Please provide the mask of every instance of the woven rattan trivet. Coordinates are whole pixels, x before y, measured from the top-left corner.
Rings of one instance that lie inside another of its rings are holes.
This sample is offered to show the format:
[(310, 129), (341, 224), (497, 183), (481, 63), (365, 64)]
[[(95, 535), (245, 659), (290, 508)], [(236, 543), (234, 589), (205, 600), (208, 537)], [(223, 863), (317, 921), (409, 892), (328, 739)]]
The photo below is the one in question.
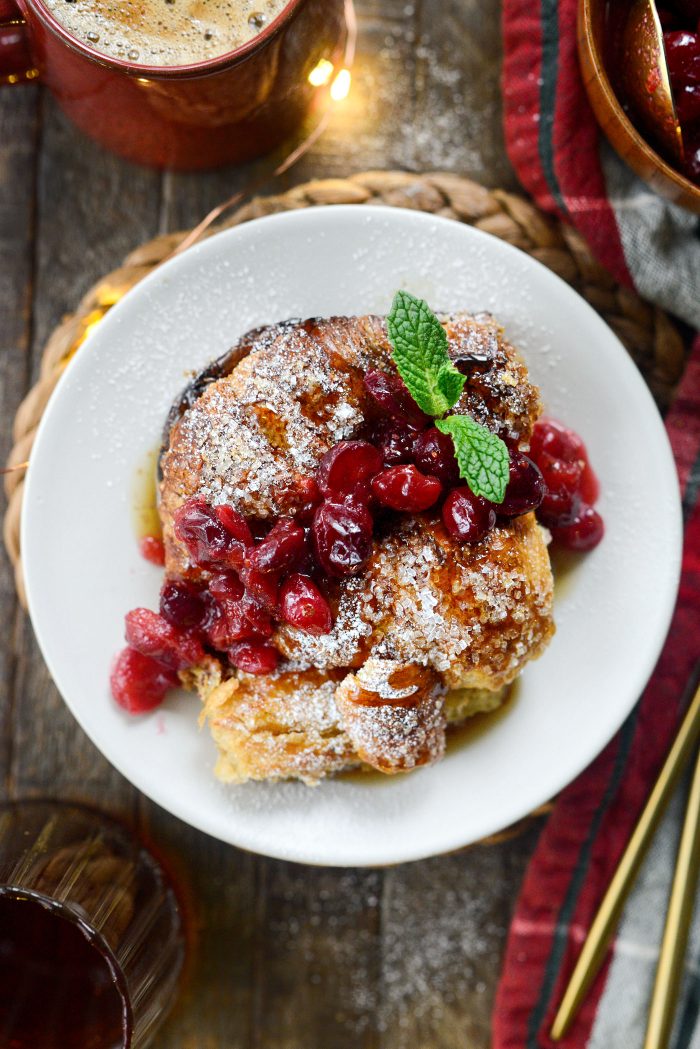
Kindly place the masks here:
[[(281, 211), (331, 204), (382, 204), (433, 213), (475, 226), (526, 251), (571, 284), (599, 312), (623, 342), (644, 375), (660, 407), (664, 409), (681, 374), (685, 355), (684, 341), (665, 313), (616, 283), (594, 260), (586, 244), (574, 230), (548, 217), (523, 198), (500, 190), (489, 190), (468, 179), (444, 173), (414, 174), (388, 171), (362, 173), (346, 179), (329, 179), (305, 183), (281, 195), (257, 198), (239, 209), (208, 233)], [(138, 248), (125, 259), (123, 266), (99, 280), (84, 296), (75, 313), (67, 316), (51, 335), (44, 350), (39, 380), (17, 410), (13, 430), (14, 446), (7, 463), (10, 468), (27, 461), (43, 410), (70, 357), (107, 310), (174, 250), (186, 234), (176, 233), (155, 238)], [(7, 473), (5, 480), (8, 503), (4, 524), (4, 540), (15, 571), (19, 599), (25, 604), (19, 536), (24, 470)]]

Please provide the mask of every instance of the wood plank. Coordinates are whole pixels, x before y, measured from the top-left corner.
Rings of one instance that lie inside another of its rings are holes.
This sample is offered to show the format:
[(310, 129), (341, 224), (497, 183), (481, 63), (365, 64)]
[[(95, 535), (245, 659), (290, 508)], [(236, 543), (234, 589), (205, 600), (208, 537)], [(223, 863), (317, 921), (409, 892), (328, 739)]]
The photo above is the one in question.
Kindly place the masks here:
[[(157, 173), (134, 167), (110, 155), (74, 128), (46, 95), (39, 158), (36, 212), (36, 266), (32, 313), (31, 372), (36, 377), (44, 343), (64, 313), (74, 308), (82, 294), (94, 281), (119, 264), (126, 252), (156, 232), (161, 180)], [(98, 801), (105, 807), (130, 808), (135, 791), (104, 759), (80, 729), (59, 696), (40, 655), (29, 622), (23, 618), (18, 631), (17, 654), (18, 661), (13, 693), (17, 714), (14, 730), (15, 756), (12, 774), (17, 791), (24, 795), (47, 794)]]
[(476, 0), (417, 0), (417, 23), (416, 54), (418, 62), (416, 89), (418, 100), (413, 136), (416, 144), (416, 162), (420, 170), (443, 169), (469, 176), (489, 187), (517, 188), (518, 184), (506, 154), (502, 128), (502, 103), (500, 82), (502, 62), (500, 4), (491, 4)]
[(173, 1013), (154, 1042), (153, 1049), (242, 1049), (250, 1045), (250, 1020), (254, 993), (253, 978), (256, 937), (256, 904), (259, 892), (256, 857), (216, 841), (184, 824), (155, 806), (146, 804), (143, 824), (147, 840), (152, 840), (168, 864), (184, 897), (192, 946), (182, 993)]
[[(10, 421), (27, 389), (29, 378), (29, 345), (31, 338), (31, 307), (33, 275), (34, 201), (36, 161), (35, 153), (39, 124), (39, 92), (34, 86), (0, 91), (0, 178), (3, 188), (0, 197), (0, 417), (6, 421), (0, 432), (0, 458), (4, 464), (12, 444)], [(0, 559), (0, 610), (5, 627), (5, 642), (0, 648), (0, 795), (12, 794), (15, 785), (11, 782), (13, 751), (12, 725), (15, 714), (13, 689), (18, 657), (17, 631), (18, 617), (13, 571), (6, 556)]]
[(495, 989), (512, 908), (525, 862), (533, 849), (540, 827), (535, 827), (516, 839), (496, 845), (477, 846), (465, 852), (392, 869), (385, 873), (382, 907), (382, 983), (377, 1025), (382, 1033), (381, 1049), (457, 1049), (460, 1045), (475, 1049), (490, 1049), (490, 1020)]
[(379, 914), (383, 871), (312, 868), (273, 861), (261, 861), (265, 869), (265, 906), (258, 929), (260, 941), (256, 987), (257, 997), (252, 1045), (256, 1049), (327, 1049), (374, 1049), (378, 1044), (375, 1020), (380, 984)]

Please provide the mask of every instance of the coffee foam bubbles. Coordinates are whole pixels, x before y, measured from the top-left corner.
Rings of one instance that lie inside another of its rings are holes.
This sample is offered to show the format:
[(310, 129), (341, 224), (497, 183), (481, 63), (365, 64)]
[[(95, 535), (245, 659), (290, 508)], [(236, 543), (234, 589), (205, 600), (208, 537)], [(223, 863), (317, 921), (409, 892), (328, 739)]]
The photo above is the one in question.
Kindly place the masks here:
[(146, 65), (174, 66), (202, 62), (230, 52), (254, 37), (283, 11), (289, 0), (44, 0), (45, 5), (70, 34), (90, 47), (111, 57)]

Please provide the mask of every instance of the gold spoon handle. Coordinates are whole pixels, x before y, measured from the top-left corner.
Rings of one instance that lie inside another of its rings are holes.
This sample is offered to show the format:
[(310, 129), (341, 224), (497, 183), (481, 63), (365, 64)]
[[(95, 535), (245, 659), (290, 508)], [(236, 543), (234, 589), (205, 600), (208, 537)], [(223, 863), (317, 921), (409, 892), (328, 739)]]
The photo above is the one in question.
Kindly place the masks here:
[(700, 735), (700, 688), (698, 686), (666, 760), (595, 917), (563, 997), (550, 1032), (551, 1040), (558, 1041), (566, 1034), (602, 963), (610, 940), (617, 925), (626, 900), (662, 814), (682, 773), (694, 751)]
[(700, 757), (699, 753), (690, 791), (670, 897), (667, 918), (661, 947), (650, 1009), (644, 1049), (666, 1049), (669, 1043), (682, 974), (700, 864)]

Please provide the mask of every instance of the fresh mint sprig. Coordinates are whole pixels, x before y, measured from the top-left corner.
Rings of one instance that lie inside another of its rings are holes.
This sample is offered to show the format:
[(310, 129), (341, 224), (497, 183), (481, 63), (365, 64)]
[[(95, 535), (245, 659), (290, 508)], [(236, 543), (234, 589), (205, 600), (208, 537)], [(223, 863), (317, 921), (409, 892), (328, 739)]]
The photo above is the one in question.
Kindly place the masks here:
[(436, 421), (436, 426), (441, 432), (451, 435), (454, 445), (461, 478), (465, 479), (472, 492), (494, 503), (502, 503), (509, 477), (509, 452), (504, 442), (485, 427), (477, 423), (468, 416), (453, 415), (444, 419)]
[(389, 337), (393, 350), (393, 358), (399, 373), (416, 403), (426, 413), (433, 416), (441, 416), (457, 403), (467, 378), (454, 367), (449, 357), (446, 333), (438, 319), (425, 302), (404, 291), (397, 291), (387, 321)]
[(498, 504), (503, 501), (509, 477), (509, 452), (503, 441), (486, 428), (467, 416), (459, 415), (442, 418), (459, 401), (466, 379), (450, 360), (445, 330), (426, 302), (405, 291), (397, 291), (387, 321), (388, 333), (393, 352), (392, 356), (400, 375), (414, 400), (425, 413), (435, 417), (437, 428), (452, 438), (460, 474), (474, 494)]

